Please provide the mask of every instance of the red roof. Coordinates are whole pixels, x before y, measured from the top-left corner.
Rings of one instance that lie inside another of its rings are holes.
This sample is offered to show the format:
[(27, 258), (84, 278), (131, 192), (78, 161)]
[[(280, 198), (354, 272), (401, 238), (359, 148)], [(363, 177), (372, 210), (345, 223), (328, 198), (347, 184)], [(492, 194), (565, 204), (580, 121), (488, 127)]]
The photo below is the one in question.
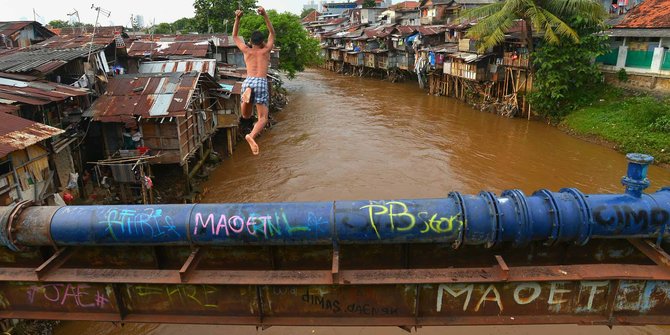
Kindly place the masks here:
[(317, 21), (320, 14), (320, 13), (315, 10), (311, 12), (308, 15), (302, 19), (302, 23), (308, 23)]
[(24, 149), (30, 146), (64, 132), (63, 130), (52, 127), (36, 122), (18, 117), (10, 114), (0, 113), (0, 157), (4, 157), (10, 153), (15, 151)]
[(648, 28), (646, 29), (670, 28), (670, 0), (646, 0), (628, 12), (622, 22), (613, 27), (615, 28)]

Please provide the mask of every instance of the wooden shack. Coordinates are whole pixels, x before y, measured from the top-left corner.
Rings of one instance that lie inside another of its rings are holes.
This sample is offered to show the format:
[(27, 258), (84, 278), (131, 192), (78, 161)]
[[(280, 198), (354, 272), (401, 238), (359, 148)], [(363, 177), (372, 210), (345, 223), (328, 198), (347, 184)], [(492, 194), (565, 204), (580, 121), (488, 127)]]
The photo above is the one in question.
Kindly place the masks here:
[(54, 182), (54, 173), (50, 168), (49, 161), (51, 157), (45, 141), (65, 131), (6, 113), (0, 113), (0, 204), (4, 206), (13, 203), (26, 200), (41, 203), (51, 193), (57, 192)]
[(358, 51), (349, 51), (345, 54), (345, 58), (344, 62), (353, 66), (359, 67), (364, 65), (364, 55), (362, 52)]
[(217, 128), (215, 115), (218, 109), (217, 97), (211, 94), (221, 88), (207, 73), (195, 72), (176, 72), (174, 73), (161, 73), (126, 75), (110, 78), (108, 91), (94, 103), (84, 115), (100, 123), (105, 152), (108, 157), (112, 157), (120, 150), (136, 150), (141, 154), (140, 148), (148, 148), (153, 158), (150, 164), (180, 164), (188, 170), (189, 160), (199, 152), (203, 157), (203, 149), (206, 145), (211, 149), (211, 138)]

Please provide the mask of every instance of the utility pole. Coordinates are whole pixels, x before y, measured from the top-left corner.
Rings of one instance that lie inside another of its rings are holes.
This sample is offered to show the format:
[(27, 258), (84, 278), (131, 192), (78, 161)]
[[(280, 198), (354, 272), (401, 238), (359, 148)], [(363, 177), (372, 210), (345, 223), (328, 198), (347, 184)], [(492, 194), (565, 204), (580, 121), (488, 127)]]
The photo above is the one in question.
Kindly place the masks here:
[(96, 30), (98, 25), (99, 17), (101, 13), (107, 17), (109, 18), (111, 14), (111, 11), (106, 10), (98, 6), (97, 8), (94, 4), (92, 4), (91, 9), (93, 9), (98, 12), (97, 13), (96, 19), (91, 39), (91, 42), (89, 47), (89, 51), (87, 59), (90, 63), (90, 58), (92, 51), (93, 44)]

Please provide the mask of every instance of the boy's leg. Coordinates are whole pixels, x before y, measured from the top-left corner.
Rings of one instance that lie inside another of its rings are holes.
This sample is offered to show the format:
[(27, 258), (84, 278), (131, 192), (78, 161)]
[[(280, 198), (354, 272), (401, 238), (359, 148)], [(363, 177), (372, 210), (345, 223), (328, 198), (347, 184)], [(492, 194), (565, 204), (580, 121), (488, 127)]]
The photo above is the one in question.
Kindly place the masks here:
[(246, 135), (245, 138), (249, 144), (253, 154), (258, 156), (259, 152), (259, 147), (255, 140), (255, 139), (265, 127), (268, 121), (268, 116), (269, 110), (268, 106), (260, 104), (256, 105), (258, 116), (258, 120), (254, 126), (254, 127), (250, 134)]

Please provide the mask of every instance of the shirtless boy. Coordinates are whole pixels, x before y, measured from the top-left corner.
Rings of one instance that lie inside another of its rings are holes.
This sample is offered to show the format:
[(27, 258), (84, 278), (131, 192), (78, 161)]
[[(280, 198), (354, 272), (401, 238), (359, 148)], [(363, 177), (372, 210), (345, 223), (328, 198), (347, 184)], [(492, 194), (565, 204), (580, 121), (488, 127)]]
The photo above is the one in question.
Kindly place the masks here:
[(269, 32), (268, 40), (265, 44), (263, 34), (258, 31), (253, 32), (251, 36), (251, 47), (246, 46), (238, 35), (240, 19), (244, 13), (240, 10), (236, 11), (236, 18), (233, 33), (233, 38), (237, 46), (244, 55), (245, 62), (247, 67), (247, 77), (242, 86), (242, 123), (250, 123), (252, 116), (252, 105), (255, 103), (258, 115), (258, 119), (251, 132), (244, 137), (249, 144), (253, 154), (258, 156), (259, 152), (259, 147), (255, 140), (256, 138), (266, 125), (268, 120), (269, 106), (269, 90), (267, 76), (270, 59), (270, 54), (274, 46), (275, 38), (275, 32), (264, 8), (259, 6), (258, 14), (263, 16)]

